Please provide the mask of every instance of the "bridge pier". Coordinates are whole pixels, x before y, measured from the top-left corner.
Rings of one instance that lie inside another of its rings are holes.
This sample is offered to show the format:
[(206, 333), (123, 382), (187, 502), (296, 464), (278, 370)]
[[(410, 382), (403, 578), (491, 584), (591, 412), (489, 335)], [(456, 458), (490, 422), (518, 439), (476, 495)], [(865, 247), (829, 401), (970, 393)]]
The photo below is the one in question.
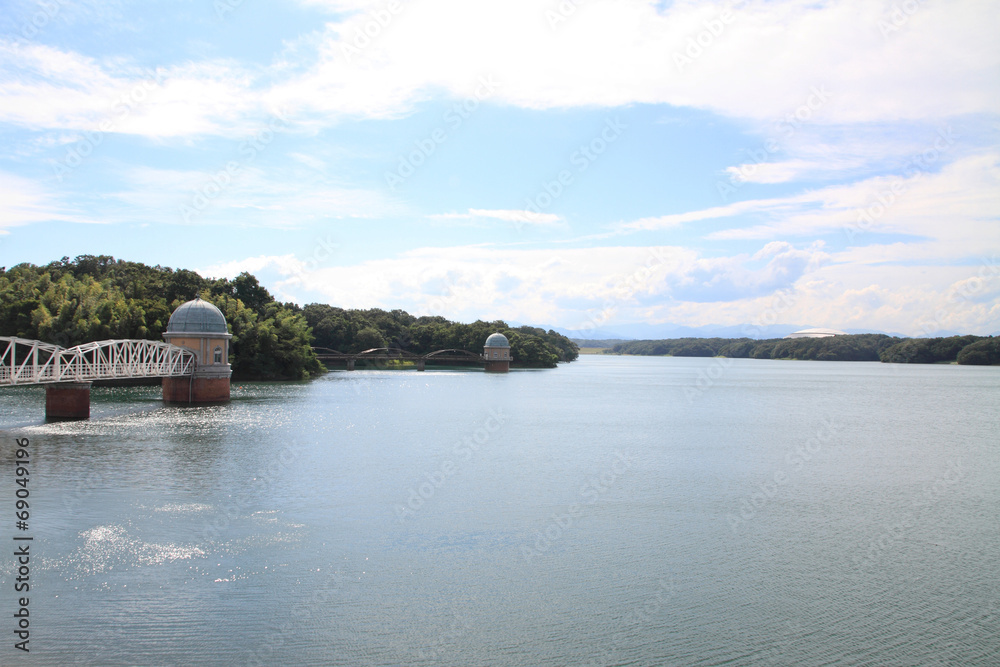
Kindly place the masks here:
[(88, 419), (90, 415), (90, 394), (91, 382), (54, 383), (46, 386), (46, 418), (59, 419)]
[(347, 370), (350, 371), (354, 371), (355, 369), (355, 360), (353, 359), (348, 359), (346, 363), (347, 363)]
[(420, 358), (417, 362), (417, 370), (420, 371), (425, 371), (425, 360)]

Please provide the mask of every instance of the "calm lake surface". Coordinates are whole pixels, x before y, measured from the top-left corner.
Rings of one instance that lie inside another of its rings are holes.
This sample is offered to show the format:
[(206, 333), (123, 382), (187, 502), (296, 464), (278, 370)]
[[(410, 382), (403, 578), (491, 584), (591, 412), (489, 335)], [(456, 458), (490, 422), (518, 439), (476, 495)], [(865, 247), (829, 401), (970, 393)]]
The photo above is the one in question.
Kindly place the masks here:
[[(163, 407), (157, 387), (93, 390), (91, 420), (45, 424), (43, 388), (0, 389), (0, 508), (5, 513), (0, 580), (0, 665), (998, 665), (1000, 654), (1000, 368), (855, 363), (586, 356), (559, 369), (491, 375), (478, 371), (338, 371), (306, 384), (235, 383), (230, 405), (200, 408)], [(31, 439), (31, 654), (14, 650), (14, 437)]]

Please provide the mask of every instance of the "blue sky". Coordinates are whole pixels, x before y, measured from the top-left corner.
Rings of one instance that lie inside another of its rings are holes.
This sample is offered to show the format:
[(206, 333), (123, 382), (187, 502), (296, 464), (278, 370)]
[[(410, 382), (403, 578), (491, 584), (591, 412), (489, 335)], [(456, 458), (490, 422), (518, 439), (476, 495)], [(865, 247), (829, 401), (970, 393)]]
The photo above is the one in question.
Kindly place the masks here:
[(658, 2), (634, 0), (468, 1), (212, 0), (159, 2), (7, 1), (0, 26), (0, 266), (97, 253), (228, 277), (251, 270), (279, 299), (354, 307), (398, 308), (465, 321), (497, 318), (583, 330), (610, 330), (628, 323), (698, 326), (785, 323), (926, 335), (946, 330), (982, 334), (1000, 332), (1000, 54), (991, 2)]

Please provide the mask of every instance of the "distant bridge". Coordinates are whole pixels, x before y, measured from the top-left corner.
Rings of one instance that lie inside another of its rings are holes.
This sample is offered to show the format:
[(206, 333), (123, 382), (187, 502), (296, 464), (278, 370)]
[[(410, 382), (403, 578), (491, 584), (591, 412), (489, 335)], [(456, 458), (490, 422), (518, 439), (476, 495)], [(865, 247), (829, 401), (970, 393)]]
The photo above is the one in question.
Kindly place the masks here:
[(327, 348), (315, 347), (313, 349), (318, 359), (325, 362), (342, 362), (346, 364), (347, 370), (354, 370), (356, 361), (395, 362), (411, 362), (416, 365), (418, 371), (423, 371), (428, 361), (435, 363), (467, 363), (486, 364), (487, 360), (480, 354), (461, 349), (444, 349), (421, 355), (397, 348), (374, 348), (356, 353), (345, 353)]
[(130, 378), (174, 377), (192, 375), (196, 365), (196, 355), (189, 350), (162, 342), (147, 340), (109, 340), (87, 343), (66, 349), (59, 346), (39, 341), (13, 337), (0, 337), (0, 386), (73, 383)]

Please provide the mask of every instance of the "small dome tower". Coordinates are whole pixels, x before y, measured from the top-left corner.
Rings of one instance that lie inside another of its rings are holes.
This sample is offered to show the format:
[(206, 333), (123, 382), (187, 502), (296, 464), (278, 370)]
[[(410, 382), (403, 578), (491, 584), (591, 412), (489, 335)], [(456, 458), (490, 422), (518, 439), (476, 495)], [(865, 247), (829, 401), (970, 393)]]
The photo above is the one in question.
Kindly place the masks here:
[(510, 345), (508, 339), (502, 334), (498, 332), (491, 335), (487, 338), (484, 347), (484, 357), (486, 361), (485, 370), (489, 372), (509, 372), (509, 365), (512, 360), (510, 353)]
[(164, 377), (162, 386), (163, 400), (170, 403), (214, 403), (225, 402), (230, 399), (230, 387), (231, 369), (228, 358), (229, 341), (233, 336), (229, 334), (225, 316), (217, 307), (199, 297), (178, 307), (171, 316), (163, 336), (166, 342), (190, 350), (196, 355), (197, 363), (193, 377)]

